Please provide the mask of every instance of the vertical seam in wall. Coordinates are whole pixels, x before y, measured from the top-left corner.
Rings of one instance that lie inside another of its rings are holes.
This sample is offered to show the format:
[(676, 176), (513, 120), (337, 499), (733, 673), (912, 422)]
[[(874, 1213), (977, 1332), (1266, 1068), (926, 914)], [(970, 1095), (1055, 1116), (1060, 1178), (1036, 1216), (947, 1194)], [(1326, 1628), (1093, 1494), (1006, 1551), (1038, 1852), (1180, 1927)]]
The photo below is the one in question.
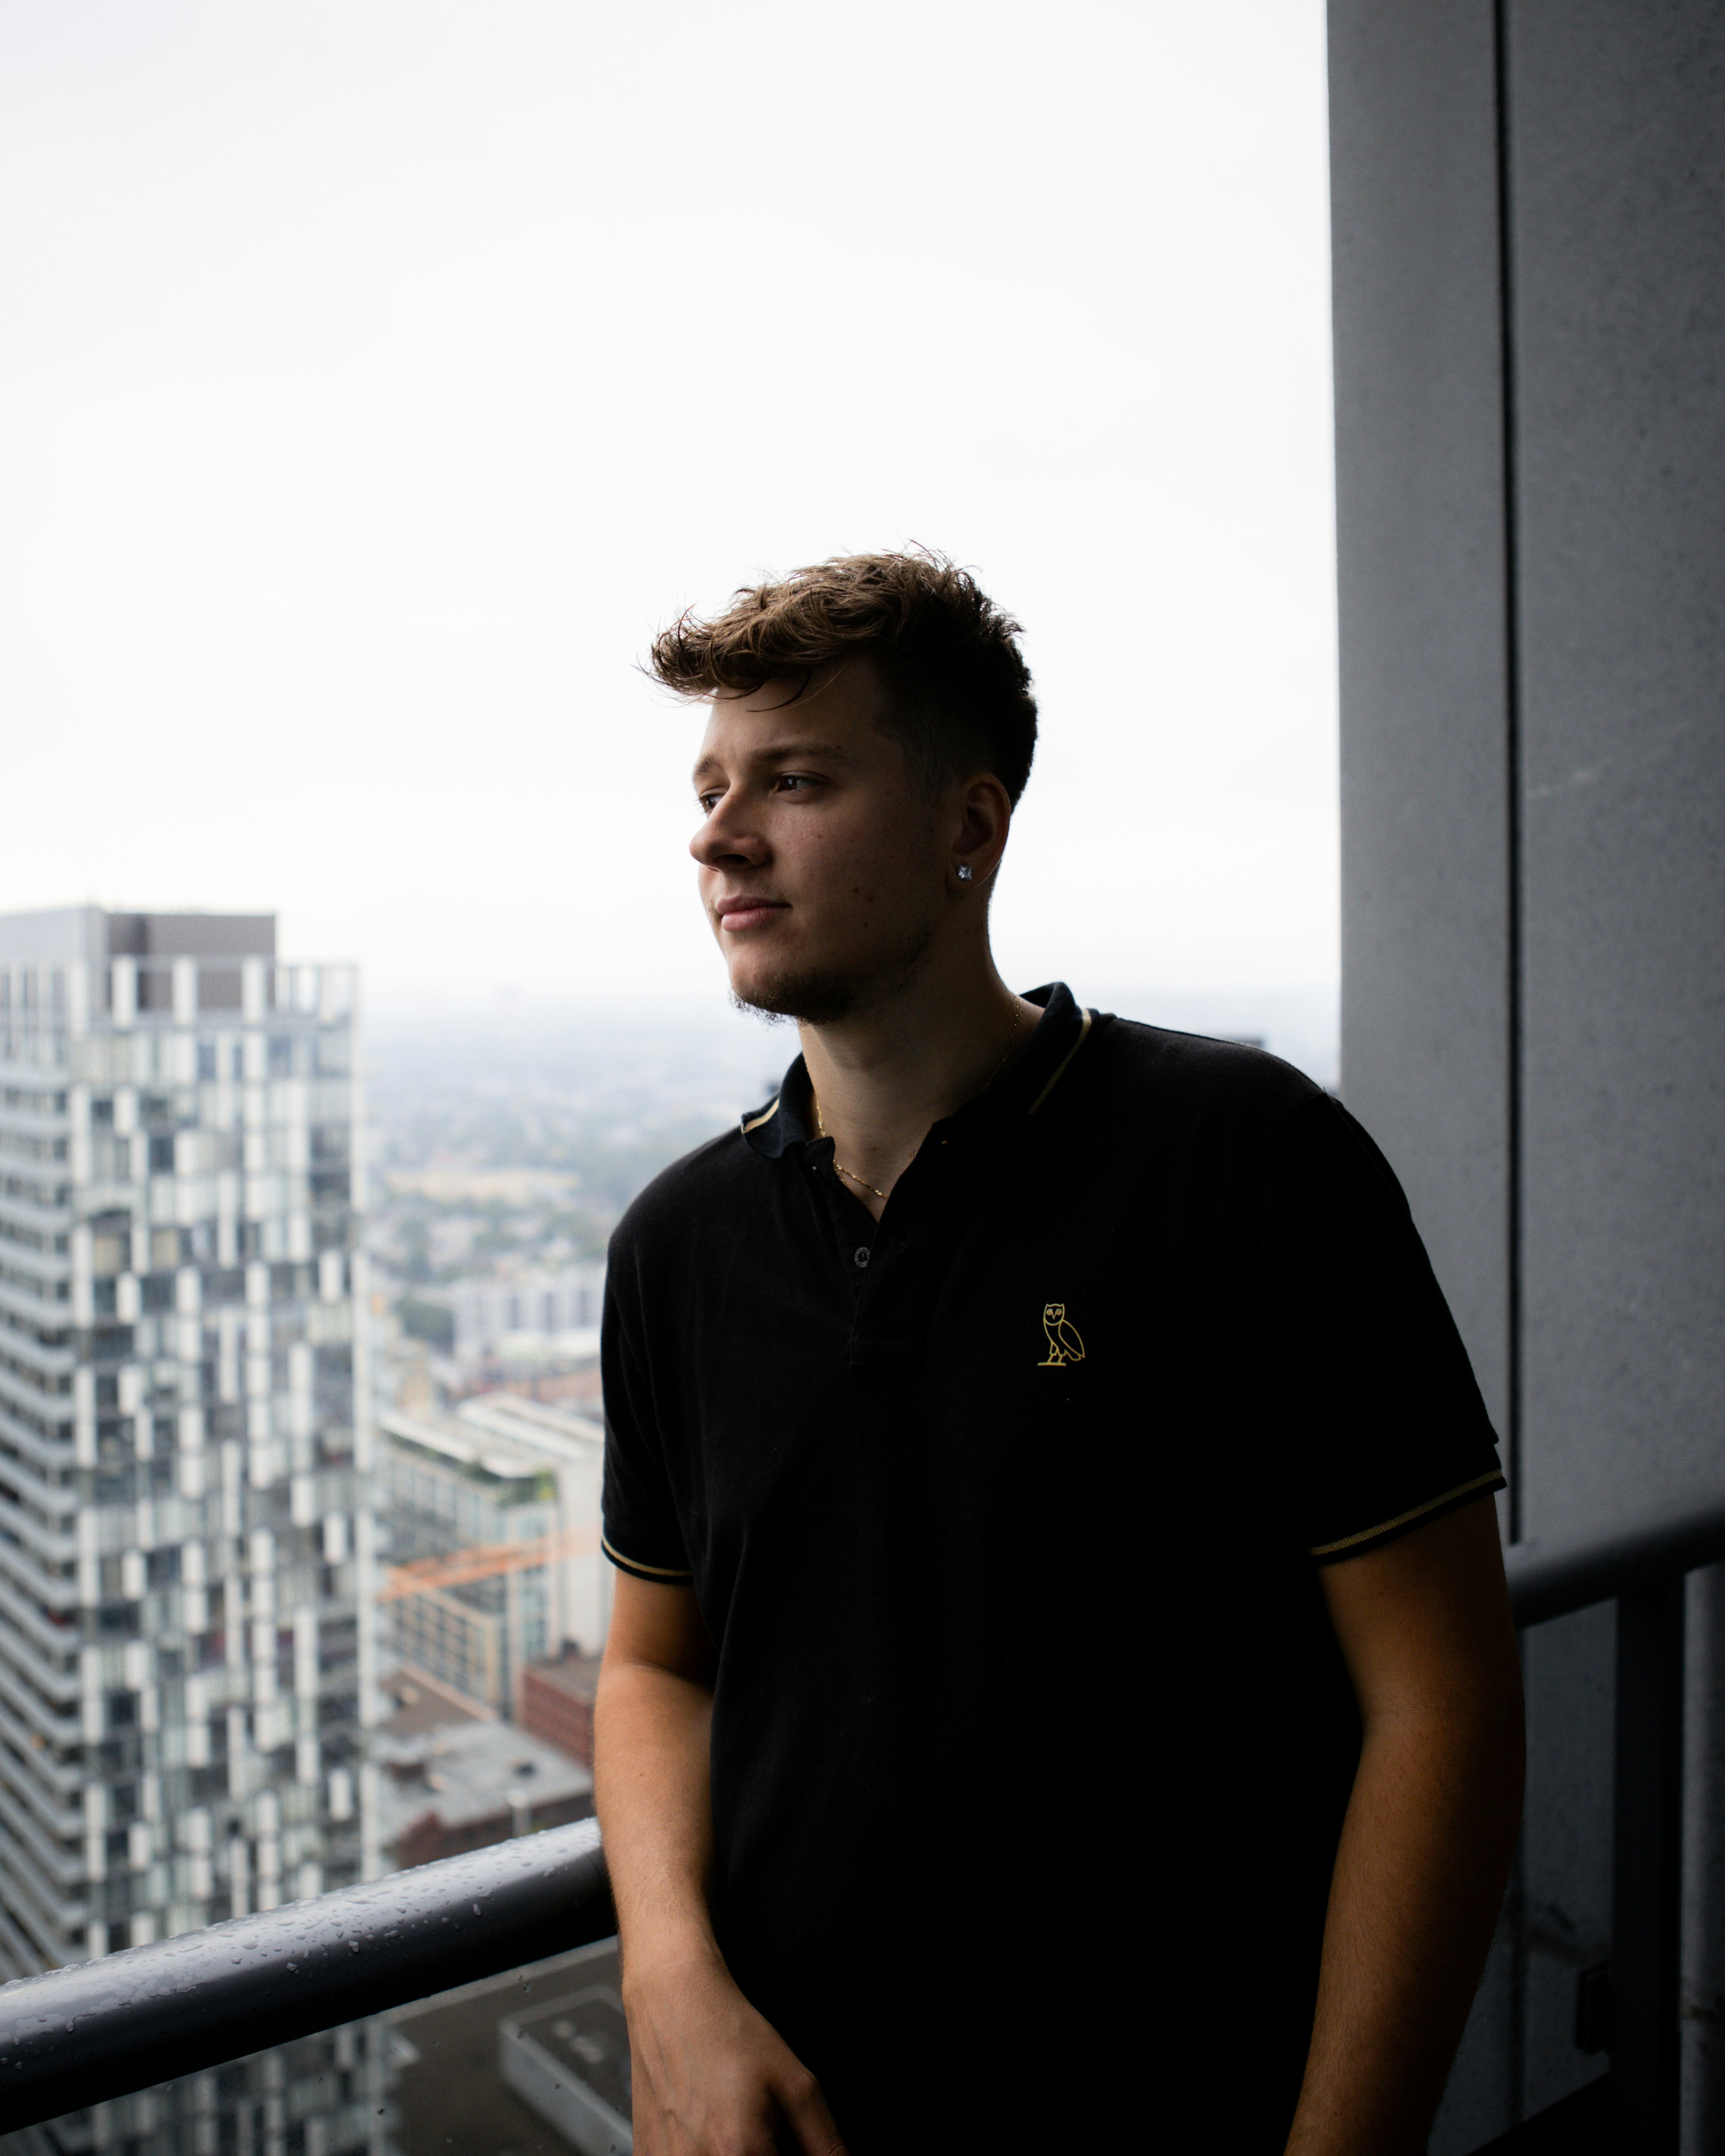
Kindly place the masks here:
[[(1500, 405), (1505, 680), (1506, 1191), (1507, 1460), (1510, 1540), (1522, 1539), (1522, 908), (1519, 571), (1509, 59), (1509, 0), (1493, 0), (1493, 80), (1497, 221)], [(1518, 1835), (1507, 1896), (1510, 1955), (1507, 2074), (1511, 2128), (1526, 2116), (1527, 1969), (1526, 1840)]]
[(1521, 758), (1521, 691), (1516, 369), (1511, 165), (1508, 0), (1494, 0), (1494, 75), (1496, 126), (1503, 567), (1506, 827), (1506, 1031), (1507, 1453), (1510, 1540), (1521, 1541), (1525, 1526), (1522, 1497), (1522, 855)]

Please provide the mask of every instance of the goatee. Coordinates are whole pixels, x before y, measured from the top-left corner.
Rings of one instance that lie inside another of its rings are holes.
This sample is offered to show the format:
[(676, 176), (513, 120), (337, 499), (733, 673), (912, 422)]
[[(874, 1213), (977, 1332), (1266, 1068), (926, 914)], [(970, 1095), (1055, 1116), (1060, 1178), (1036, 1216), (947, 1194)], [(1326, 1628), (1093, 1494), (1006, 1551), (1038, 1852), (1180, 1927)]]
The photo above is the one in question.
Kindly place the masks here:
[(906, 942), (905, 947), (886, 963), (867, 970), (809, 969), (771, 973), (752, 985), (747, 993), (732, 992), (734, 1007), (772, 1022), (789, 1020), (819, 1027), (841, 1023), (874, 1005), (896, 998), (912, 980), (934, 935), (932, 921)]
[(757, 983), (747, 996), (733, 991), (730, 998), (736, 1009), (772, 1024), (794, 1022), (821, 1026), (837, 1023), (851, 1015), (869, 999), (858, 982), (837, 974), (809, 973), (776, 974)]

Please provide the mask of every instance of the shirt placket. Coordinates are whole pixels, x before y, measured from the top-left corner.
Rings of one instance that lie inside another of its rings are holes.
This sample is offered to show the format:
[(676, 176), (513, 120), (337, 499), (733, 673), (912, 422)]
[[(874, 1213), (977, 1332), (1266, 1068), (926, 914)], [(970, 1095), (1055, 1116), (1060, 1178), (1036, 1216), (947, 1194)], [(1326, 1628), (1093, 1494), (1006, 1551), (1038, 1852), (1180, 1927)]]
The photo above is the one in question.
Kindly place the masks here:
[(854, 1317), (856, 1313), (879, 1238), (879, 1224), (839, 1181), (829, 1159), (816, 1158), (810, 1165), (825, 1204), (833, 1238), (834, 1259), (839, 1270), (841, 1291)]
[(940, 1220), (951, 1179), (952, 1159), (938, 1127), (930, 1143), (896, 1183), (880, 1223), (835, 1180), (829, 1195), (839, 1243), (839, 1262), (850, 1278), (853, 1328), (852, 1361), (858, 1367), (915, 1367), (926, 1353), (926, 1330), (931, 1284), (926, 1275), (937, 1259)]

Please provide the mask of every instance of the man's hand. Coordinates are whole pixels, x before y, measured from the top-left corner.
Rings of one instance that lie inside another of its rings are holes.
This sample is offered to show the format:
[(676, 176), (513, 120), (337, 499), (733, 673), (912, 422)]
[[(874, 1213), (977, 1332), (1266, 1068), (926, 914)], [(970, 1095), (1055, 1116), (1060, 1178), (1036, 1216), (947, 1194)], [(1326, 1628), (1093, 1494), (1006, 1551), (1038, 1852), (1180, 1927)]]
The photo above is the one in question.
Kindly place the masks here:
[(844, 2156), (843, 2144), (815, 2078), (742, 1995), (716, 1955), (631, 1975), (625, 1962), (624, 1995), (632, 2050), (634, 2146), (639, 2156), (774, 2156), (774, 2152), (802, 2152), (802, 2156)]
[(1326, 1568), (1321, 1577), (1332, 1622), (1360, 1707), (1364, 1740), (1332, 1881), (1314, 2035), (1286, 2156), (1419, 2156), (1473, 1998), (1499, 1911), (1519, 1822), (1522, 1772), (1522, 1709), (1519, 1663), (1492, 1504), (1482, 1499), (1383, 1548)]
[(619, 1572), (596, 1706), (596, 1793), (622, 1943), (624, 1998), (632, 2052), (635, 2149), (647, 2156), (845, 2156), (839, 2133), (814, 2076), (746, 1999), (728, 1974), (712, 1930), (706, 1896), (712, 1849), (709, 1755), (714, 1654), (691, 1589), (654, 1584)]

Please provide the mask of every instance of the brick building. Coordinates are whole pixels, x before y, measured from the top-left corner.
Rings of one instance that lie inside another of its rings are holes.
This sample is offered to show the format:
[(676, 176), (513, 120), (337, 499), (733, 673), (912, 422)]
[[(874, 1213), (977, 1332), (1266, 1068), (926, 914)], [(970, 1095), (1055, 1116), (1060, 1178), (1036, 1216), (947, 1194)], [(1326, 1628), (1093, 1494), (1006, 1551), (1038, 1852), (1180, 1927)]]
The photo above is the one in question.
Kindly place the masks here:
[(516, 1719), (520, 1726), (591, 1768), (593, 1761), (593, 1714), (600, 1659), (567, 1648), (557, 1659), (528, 1664), (520, 1672)]

